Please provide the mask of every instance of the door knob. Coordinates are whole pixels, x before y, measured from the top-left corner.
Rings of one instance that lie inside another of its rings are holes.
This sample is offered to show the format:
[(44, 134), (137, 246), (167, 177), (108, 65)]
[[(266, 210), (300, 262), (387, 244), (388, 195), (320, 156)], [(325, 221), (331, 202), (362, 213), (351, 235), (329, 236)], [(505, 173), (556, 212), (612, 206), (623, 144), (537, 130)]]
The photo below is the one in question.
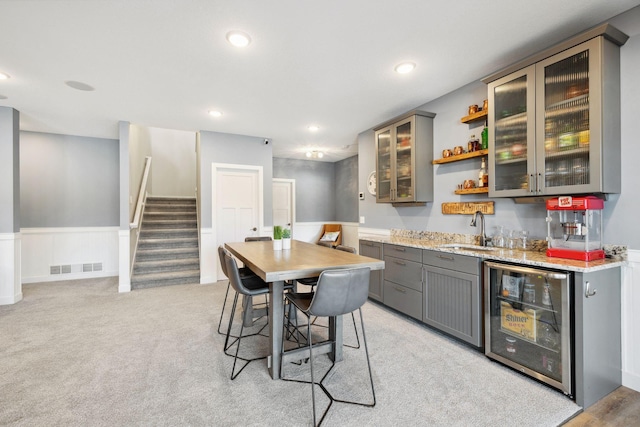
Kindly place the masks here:
[(253, 228), (249, 230), (253, 231), (257, 231), (257, 228), (255, 227), (254, 226)]

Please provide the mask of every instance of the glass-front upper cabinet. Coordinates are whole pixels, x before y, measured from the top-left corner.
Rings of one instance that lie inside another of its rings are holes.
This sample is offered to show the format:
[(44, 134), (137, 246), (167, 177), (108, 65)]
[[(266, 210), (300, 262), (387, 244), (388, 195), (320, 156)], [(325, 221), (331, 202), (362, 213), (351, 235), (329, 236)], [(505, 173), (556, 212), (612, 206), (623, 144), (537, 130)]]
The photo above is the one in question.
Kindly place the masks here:
[(600, 35), (489, 83), (489, 124), (490, 150), (489, 174), (494, 178), (490, 182), (490, 197), (510, 197), (594, 193), (620, 193), (619, 46)]
[(391, 154), (391, 126), (377, 132), (376, 133), (376, 138), (377, 156), (376, 181), (377, 185), (376, 194), (377, 201), (391, 201), (391, 193), (392, 189), (391, 182), (391, 165), (392, 161)]
[(386, 202), (391, 203), (424, 202), (433, 200), (433, 185), (432, 168), (433, 150), (432, 137), (433, 129), (432, 120), (435, 115), (431, 113), (421, 112), (415, 112), (400, 118), (387, 126), (377, 128), (375, 133), (376, 153), (376, 180), (377, 184), (376, 201), (380, 203)]
[[(601, 59), (601, 53), (598, 39), (591, 43), (587, 43), (539, 63), (536, 71), (540, 73), (539, 100), (537, 113), (540, 115), (539, 128), (541, 144), (538, 149), (540, 164), (538, 168), (539, 192), (549, 194), (581, 193), (599, 191), (602, 139), (599, 133), (602, 107), (601, 98), (601, 88), (598, 83), (602, 78), (598, 70)], [(591, 133), (591, 126), (595, 126), (592, 142)]]
[(530, 179), (530, 171), (535, 169), (535, 66), (531, 66), (496, 81), (493, 85), (490, 94), (489, 105), (493, 106), (494, 113), (489, 116), (489, 129), (494, 131), (489, 140), (495, 141), (489, 157), (494, 160), (489, 162), (489, 175), (493, 177), (493, 184), (490, 188), (494, 191), (500, 192), (505, 196), (515, 196), (529, 191), (531, 184)]

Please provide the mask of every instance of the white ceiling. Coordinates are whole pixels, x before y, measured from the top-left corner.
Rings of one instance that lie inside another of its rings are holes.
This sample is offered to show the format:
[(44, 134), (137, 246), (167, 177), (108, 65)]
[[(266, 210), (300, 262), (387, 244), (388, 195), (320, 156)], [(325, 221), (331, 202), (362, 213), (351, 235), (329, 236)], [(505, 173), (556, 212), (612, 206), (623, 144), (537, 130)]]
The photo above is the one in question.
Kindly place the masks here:
[[(107, 138), (118, 138), (118, 121), (123, 120), (137, 125), (191, 131), (205, 130), (271, 138), (275, 157), (303, 158), (308, 146), (328, 152), (324, 161), (335, 161), (357, 154), (357, 133), (434, 99), (640, 4), (640, 0), (448, 0), (271, 0), (0, 0), (0, 70), (12, 77), (0, 83), (0, 105), (19, 109), (23, 130)], [(252, 44), (239, 50), (226, 43), (226, 32), (238, 29), (251, 34)], [(407, 59), (418, 64), (413, 74), (399, 75), (392, 70), (396, 64)], [(95, 87), (93, 92), (74, 90), (63, 83), (70, 80), (79, 81)], [(225, 113), (216, 120), (206, 113), (214, 108)], [(309, 124), (319, 124), (321, 130), (312, 134), (306, 129)]]

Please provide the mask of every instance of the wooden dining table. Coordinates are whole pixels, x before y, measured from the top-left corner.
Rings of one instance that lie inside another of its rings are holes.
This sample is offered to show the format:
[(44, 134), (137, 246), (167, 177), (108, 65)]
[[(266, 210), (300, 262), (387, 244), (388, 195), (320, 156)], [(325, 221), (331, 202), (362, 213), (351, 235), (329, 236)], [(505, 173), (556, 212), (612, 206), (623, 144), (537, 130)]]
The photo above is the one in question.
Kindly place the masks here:
[[(318, 277), (323, 270), (368, 267), (373, 270), (384, 269), (384, 261), (301, 241), (293, 240), (290, 250), (274, 250), (272, 241), (226, 243), (225, 247), (263, 280), (269, 283), (269, 327), (270, 353), (267, 364), (272, 379), (280, 379), (281, 348), (283, 333), (284, 311), (284, 282), (311, 277)], [(316, 350), (314, 345), (314, 354), (328, 353), (334, 361), (342, 361), (342, 315), (329, 320), (329, 339), (337, 344), (328, 343)], [(284, 352), (283, 361), (300, 359), (308, 356), (308, 349), (303, 348)]]

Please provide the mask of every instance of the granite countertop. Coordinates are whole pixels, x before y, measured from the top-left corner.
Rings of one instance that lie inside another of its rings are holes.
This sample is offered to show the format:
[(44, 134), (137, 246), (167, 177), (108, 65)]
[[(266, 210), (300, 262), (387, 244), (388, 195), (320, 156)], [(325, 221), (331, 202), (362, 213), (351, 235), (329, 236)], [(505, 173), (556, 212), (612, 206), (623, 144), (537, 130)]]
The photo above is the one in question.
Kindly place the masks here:
[(493, 260), (539, 267), (552, 268), (580, 272), (590, 272), (622, 266), (626, 263), (624, 256), (619, 253), (625, 249), (617, 246), (609, 248), (609, 252), (615, 253), (616, 257), (588, 262), (546, 256), (546, 252), (539, 249), (529, 250), (519, 250), (499, 248), (494, 248), (490, 250), (454, 247), (442, 247), (442, 245), (457, 243), (464, 245), (477, 245), (476, 236), (460, 235), (448, 233), (414, 232), (402, 230), (392, 230), (391, 236), (361, 234), (358, 239), (370, 241), (404, 246), (477, 257), (487, 260)]

